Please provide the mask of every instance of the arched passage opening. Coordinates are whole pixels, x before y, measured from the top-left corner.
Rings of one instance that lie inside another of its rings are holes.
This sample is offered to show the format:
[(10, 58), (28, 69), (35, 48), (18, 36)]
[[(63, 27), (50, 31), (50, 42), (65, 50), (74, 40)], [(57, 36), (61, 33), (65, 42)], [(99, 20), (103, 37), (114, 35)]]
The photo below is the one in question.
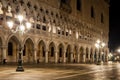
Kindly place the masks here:
[(7, 62), (17, 62), (18, 58), (18, 56), (20, 44), (19, 40), (14, 36), (13, 36), (9, 39), (8, 44), (7, 57)]
[(73, 62), (77, 62), (77, 46), (75, 46), (74, 49), (73, 58)]
[(82, 47), (80, 47), (80, 62), (83, 62), (83, 58), (84, 52), (83, 53), (84, 48)]
[(64, 46), (61, 44), (59, 44), (58, 49), (59, 49), (58, 56), (58, 60), (59, 62), (63, 62), (64, 50)]
[(25, 41), (23, 53), (23, 60), (24, 62), (33, 63), (34, 61), (34, 45), (33, 41), (29, 38)]
[(38, 46), (37, 59), (39, 59), (40, 62), (45, 62), (45, 55), (46, 47), (44, 41), (40, 41), (38, 45)]
[(106, 49), (104, 52), (104, 62), (106, 62), (108, 57), (108, 51)]
[(95, 49), (94, 58), (94, 62), (97, 62), (97, 57), (98, 53), (97, 55), (97, 49)]
[(104, 49), (102, 49), (101, 55), (101, 59), (104, 63), (104, 53), (105, 55)]
[(87, 46), (86, 51), (86, 61), (88, 64), (89, 60), (89, 58), (88, 60), (89, 56), (89, 50)]
[(66, 62), (69, 62), (67, 63), (71, 62), (71, 48), (69, 44), (66, 49)]
[(90, 52), (90, 62), (94, 61), (93, 60), (93, 49), (91, 47)]
[(55, 45), (52, 41), (49, 46), (48, 59), (48, 61), (53, 63), (54, 61), (55, 63), (55, 50), (56, 52), (55, 47)]

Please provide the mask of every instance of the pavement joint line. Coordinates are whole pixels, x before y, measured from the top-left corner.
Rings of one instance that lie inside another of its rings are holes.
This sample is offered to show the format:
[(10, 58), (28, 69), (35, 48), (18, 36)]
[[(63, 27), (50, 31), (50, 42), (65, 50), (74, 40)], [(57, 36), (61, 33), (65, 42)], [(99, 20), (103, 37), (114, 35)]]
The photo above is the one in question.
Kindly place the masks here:
[(95, 71), (97, 70), (93, 71), (90, 71), (88, 72), (75, 74), (66, 76), (54, 78), (54, 80), (59, 79), (72, 77), (80, 75), (83, 75), (93, 73), (98, 72), (102, 72), (103, 70), (106, 71), (114, 69), (115, 69), (117, 68), (113, 68), (111, 69), (107, 69), (99, 70)]

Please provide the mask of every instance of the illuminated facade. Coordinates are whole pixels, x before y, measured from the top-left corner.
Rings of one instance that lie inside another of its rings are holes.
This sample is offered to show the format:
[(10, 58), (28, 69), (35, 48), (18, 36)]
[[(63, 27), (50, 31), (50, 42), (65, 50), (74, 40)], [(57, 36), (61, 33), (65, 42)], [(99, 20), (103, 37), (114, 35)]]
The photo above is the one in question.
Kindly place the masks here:
[[(72, 62), (81, 63), (89, 63), (89, 62), (93, 63), (99, 60), (106, 61), (108, 60), (107, 55), (109, 52), (108, 46), (108, 42), (109, 36), (108, 38), (109, 30), (109, 5), (107, 1), (103, 0), (0, 0), (0, 60), (2, 63), (3, 59), (7, 59), (7, 62), (17, 62), (18, 58), (19, 46), (21, 44), (23, 48), (24, 46), (23, 54), (22, 58), (24, 63), (35, 63), (39, 58), (39, 62), (48, 63), (74, 63)], [(15, 24), (14, 27), (17, 26), (16, 15), (21, 14), (24, 16), (24, 19), (29, 21), (32, 23), (32, 27), (30, 31), (26, 32), (21, 38), (17, 31), (15, 34), (11, 32), (6, 23), (9, 20), (14, 20)], [(106, 46), (97, 48), (96, 49), (95, 44), (98, 39), (103, 42), (105, 42)]]

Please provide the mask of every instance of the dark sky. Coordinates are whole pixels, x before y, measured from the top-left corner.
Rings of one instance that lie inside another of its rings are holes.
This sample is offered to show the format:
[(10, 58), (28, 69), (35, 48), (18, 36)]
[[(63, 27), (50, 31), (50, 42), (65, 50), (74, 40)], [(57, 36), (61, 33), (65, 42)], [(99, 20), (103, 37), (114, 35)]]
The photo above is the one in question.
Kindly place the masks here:
[(117, 49), (120, 45), (120, 7), (119, 0), (110, 0), (110, 9), (109, 7), (110, 11), (110, 21), (109, 19), (110, 24), (109, 22), (110, 25), (109, 30), (110, 28), (109, 33), (109, 45), (110, 51), (113, 50), (113, 51)]

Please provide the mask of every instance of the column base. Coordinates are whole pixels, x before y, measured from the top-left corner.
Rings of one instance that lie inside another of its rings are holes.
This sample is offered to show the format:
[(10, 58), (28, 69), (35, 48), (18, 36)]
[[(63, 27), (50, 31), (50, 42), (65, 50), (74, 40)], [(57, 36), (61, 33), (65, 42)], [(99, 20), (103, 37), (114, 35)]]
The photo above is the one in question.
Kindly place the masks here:
[(18, 66), (16, 70), (18, 72), (23, 72), (24, 70), (22, 66)]

